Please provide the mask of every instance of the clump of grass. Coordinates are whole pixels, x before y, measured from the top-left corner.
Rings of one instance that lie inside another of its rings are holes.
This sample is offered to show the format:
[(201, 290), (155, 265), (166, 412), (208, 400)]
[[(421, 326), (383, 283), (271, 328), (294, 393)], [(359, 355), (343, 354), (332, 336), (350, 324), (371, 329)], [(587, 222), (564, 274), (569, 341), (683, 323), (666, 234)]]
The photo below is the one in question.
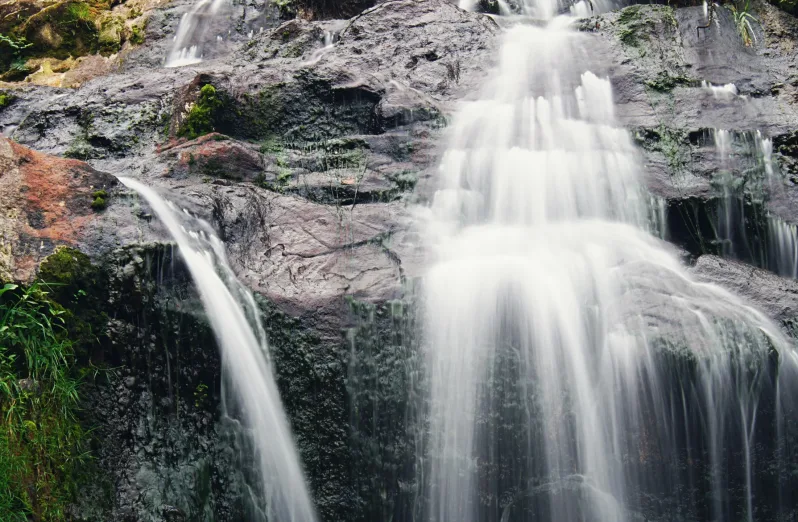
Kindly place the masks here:
[(67, 21), (70, 22), (90, 22), (93, 18), (91, 8), (87, 3), (81, 2), (75, 2), (68, 5), (67, 11), (69, 17)]
[(738, 31), (745, 46), (750, 46), (756, 42), (756, 36), (751, 22), (759, 23), (757, 19), (751, 14), (750, 0), (744, 0), (731, 5), (729, 8), (733, 15), (734, 21)]
[(75, 476), (88, 458), (85, 448), (85, 434), (76, 417), (80, 379), (76, 377), (74, 349), (65, 326), (65, 310), (49, 298), (47, 284), (35, 283), (26, 289), (13, 284), (6, 284), (0, 290), (0, 520), (20, 522), (30, 520), (54, 521), (67, 519), (67, 507), (77, 492)]

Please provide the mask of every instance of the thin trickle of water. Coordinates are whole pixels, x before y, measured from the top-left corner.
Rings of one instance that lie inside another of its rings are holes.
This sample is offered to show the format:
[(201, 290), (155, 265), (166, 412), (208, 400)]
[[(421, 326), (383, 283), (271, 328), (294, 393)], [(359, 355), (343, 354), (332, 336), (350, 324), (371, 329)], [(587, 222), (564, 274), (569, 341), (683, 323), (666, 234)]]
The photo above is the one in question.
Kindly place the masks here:
[(771, 191), (776, 189), (775, 180), (775, 172), (773, 160), (773, 144), (772, 139), (763, 137), (761, 131), (757, 131), (756, 136), (757, 145), (758, 149), (761, 154), (768, 187)]
[(254, 460), (260, 475), (260, 494), (253, 496), (263, 499), (263, 506), (258, 507), (264, 521), (316, 522), (316, 516), (268, 358), (268, 350), (265, 332), (252, 294), (238, 281), (228, 263), (223, 243), (214, 235), (211, 227), (185, 210), (180, 210), (165, 200), (152, 189), (134, 179), (119, 178), (124, 185), (134, 190), (144, 198), (167, 229), (178, 246), (181, 255), (193, 278), (222, 353), (224, 367), (234, 392), (234, 402), (229, 409), (241, 412), (243, 428), (251, 440), (255, 451)]
[[(424, 349), (427, 372), (429, 431), (423, 458), (426, 521), (434, 522), (564, 521), (615, 522), (651, 519), (728, 520), (753, 517), (757, 465), (751, 450), (759, 443), (777, 448), (771, 429), (784, 417), (759, 418), (759, 411), (794, 395), (795, 352), (780, 330), (763, 315), (720, 287), (695, 281), (665, 244), (646, 232), (660, 211), (652, 209), (640, 182), (641, 165), (628, 133), (615, 122), (611, 83), (577, 65), (588, 49), (590, 36), (569, 31), (558, 21), (544, 29), (519, 24), (505, 32), (497, 71), (478, 100), (465, 104), (454, 121), (448, 147), (440, 163), (440, 184), (423, 225), (432, 260), (423, 282)], [(730, 134), (718, 131), (715, 136), (722, 158), (731, 155)], [(734, 499), (725, 494), (732, 483), (738, 492)]]
[(203, 60), (203, 46), (206, 42), (206, 34), (212, 24), (213, 19), (227, 0), (198, 0), (191, 10), (183, 14), (175, 36), (173, 45), (165, 61), (165, 67), (177, 67), (199, 63)]
[(652, 234), (661, 239), (666, 239), (668, 234), (667, 215), (667, 201), (665, 198), (649, 195), (649, 202), (648, 206), (649, 210), (649, 229)]
[(777, 217), (773, 216), (769, 216), (768, 221), (768, 227), (770, 243), (769, 247), (770, 253), (770, 268), (776, 273), (785, 277), (798, 278), (798, 226), (788, 223)]
[(346, 20), (327, 22), (327, 24), (323, 31), (322, 47), (315, 49), (308, 61), (304, 65), (312, 65), (320, 61), (327, 53), (333, 49), (340, 36), (341, 31), (346, 27)]
[(726, 257), (743, 260), (787, 277), (798, 277), (795, 269), (798, 259), (796, 248), (795, 226), (765, 211), (765, 201), (780, 196), (783, 189), (783, 182), (773, 158), (773, 144), (771, 139), (764, 137), (760, 131), (731, 132), (714, 128), (711, 134), (715, 147), (719, 169), (713, 181), (720, 193), (717, 218), (717, 234), (721, 244), (720, 253)]

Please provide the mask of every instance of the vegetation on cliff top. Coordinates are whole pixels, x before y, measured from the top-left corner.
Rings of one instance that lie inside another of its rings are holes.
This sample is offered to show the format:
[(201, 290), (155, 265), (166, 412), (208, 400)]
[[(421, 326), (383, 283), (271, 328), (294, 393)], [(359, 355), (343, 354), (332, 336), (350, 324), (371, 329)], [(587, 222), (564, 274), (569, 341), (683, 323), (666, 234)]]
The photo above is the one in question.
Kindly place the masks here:
[(142, 22), (137, 20), (142, 14), (140, 10), (107, 0), (59, 0), (45, 4), (29, 0), (21, 0), (0, 5), (0, 79), (8, 81), (20, 80), (39, 69), (41, 60), (30, 60), (46, 58), (58, 61), (98, 53), (108, 56), (117, 52), (127, 40), (137, 45), (143, 41)]

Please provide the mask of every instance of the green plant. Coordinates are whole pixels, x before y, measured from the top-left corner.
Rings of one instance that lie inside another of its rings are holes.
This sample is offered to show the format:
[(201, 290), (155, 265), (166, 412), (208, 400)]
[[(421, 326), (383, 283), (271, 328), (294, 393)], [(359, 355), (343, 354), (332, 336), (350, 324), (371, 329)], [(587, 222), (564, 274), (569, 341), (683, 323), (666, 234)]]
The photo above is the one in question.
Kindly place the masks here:
[(69, 16), (67, 21), (72, 23), (85, 22), (90, 22), (92, 19), (91, 7), (87, 3), (81, 2), (76, 2), (69, 4), (67, 11)]
[(623, 24), (627, 24), (640, 19), (640, 11), (641, 7), (638, 5), (632, 5), (622, 10), (619, 15), (617, 21)]
[(104, 210), (107, 206), (107, 202), (109, 195), (106, 190), (101, 189), (93, 192), (91, 196), (93, 201), (90, 207), (96, 211)]
[(15, 53), (19, 53), (24, 50), (32, 46), (33, 44), (26, 41), (24, 37), (17, 38), (6, 36), (0, 33), (0, 42), (11, 49)]
[(751, 21), (759, 23), (757, 19), (751, 14), (750, 0), (744, 0), (728, 6), (733, 15), (735, 24), (745, 46), (750, 46), (756, 42), (756, 36)]
[(0, 109), (4, 108), (10, 105), (14, 98), (14, 96), (5, 92), (0, 92)]
[[(33, 43), (27, 42), (24, 37), (17, 38), (5, 35), (0, 32), (0, 49), (6, 58), (0, 61), (7, 68), (14, 71), (24, 71), (26, 62), (25, 57), (26, 50), (33, 46)], [(3, 48), (8, 48), (8, 52)]]
[(107, 203), (105, 199), (106, 198), (101, 197), (97, 196), (99, 197), (95, 197), (91, 204), (91, 208), (96, 211), (100, 211), (105, 209), (107, 207)]
[(145, 31), (143, 27), (139, 25), (133, 25), (131, 28), (131, 35), (129, 40), (132, 44), (139, 45), (143, 44), (145, 40)]
[(676, 86), (688, 86), (693, 82), (687, 77), (681, 74), (673, 76), (666, 71), (660, 71), (657, 76), (645, 82), (646, 87), (656, 92), (665, 93), (672, 91)]
[(88, 457), (84, 450), (85, 434), (76, 417), (80, 379), (76, 377), (74, 350), (64, 323), (65, 310), (49, 299), (48, 284), (34, 283), (26, 289), (9, 283), (0, 289), (0, 520), (9, 521), (26, 520), (57, 521), (67, 519), (66, 509), (76, 492), (74, 476)]
[(205, 383), (200, 383), (196, 388), (194, 392), (195, 404), (195, 408), (201, 408), (206, 403), (208, 395), (208, 387)]
[(214, 119), (216, 111), (220, 108), (221, 102), (214, 87), (210, 84), (206, 84), (200, 89), (200, 93), (198, 99), (189, 112), (178, 134), (189, 139), (194, 139), (202, 135), (212, 132), (214, 129)]

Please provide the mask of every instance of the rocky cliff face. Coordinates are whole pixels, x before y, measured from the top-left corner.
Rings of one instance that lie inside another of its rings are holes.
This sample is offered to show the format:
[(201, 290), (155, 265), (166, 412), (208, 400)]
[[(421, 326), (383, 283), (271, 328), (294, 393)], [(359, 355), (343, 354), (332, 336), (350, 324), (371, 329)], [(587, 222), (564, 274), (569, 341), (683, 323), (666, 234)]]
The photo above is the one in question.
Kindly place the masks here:
[[(500, 28), (490, 16), (465, 12), (445, 0), (385, 1), (344, 22), (279, 21), (277, 13), (257, 4), (235, 5), (237, 33), (204, 62), (171, 70), (161, 67), (180, 13), (190, 7), (179, 3), (151, 11), (145, 44), (130, 51), (114, 72), (98, 76), (77, 89), (4, 83), (0, 101), (0, 176), (0, 279), (32, 280), (39, 262), (64, 245), (89, 254), (105, 319), (103, 337), (92, 356), (114, 370), (92, 384), (86, 393), (86, 423), (96, 427), (95, 453), (102, 481), (82, 492), (74, 513), (84, 520), (239, 520), (249, 515), (239, 443), (220, 409), (221, 363), (188, 276), (156, 220), (136, 196), (116, 182), (113, 175), (136, 176), (216, 225), (238, 274), (261, 298), (279, 383), (319, 511), (324, 520), (410, 520), (421, 504), (414, 450), (421, 437), (415, 422), (421, 415), (412, 393), (418, 376), (412, 293), (422, 260), (412, 213), (429, 196), (444, 128), (457, 103), (480, 86), (494, 61)], [(700, 32), (702, 9), (639, 5), (579, 22), (601, 73), (613, 79), (619, 118), (638, 138), (649, 188), (667, 210), (668, 238), (685, 250), (699, 276), (741, 293), (786, 326), (795, 320), (796, 283), (763, 270), (772, 267), (760, 253), (768, 241), (769, 217), (798, 225), (795, 200), (796, 138), (795, 19), (767, 4), (756, 4), (760, 21), (753, 46), (744, 46), (726, 10), (718, 9), (718, 24)], [(740, 206), (743, 231), (722, 235), (718, 223), (729, 201)], [(735, 83), (737, 93), (709, 87)], [(718, 156), (719, 135), (730, 152)]]

